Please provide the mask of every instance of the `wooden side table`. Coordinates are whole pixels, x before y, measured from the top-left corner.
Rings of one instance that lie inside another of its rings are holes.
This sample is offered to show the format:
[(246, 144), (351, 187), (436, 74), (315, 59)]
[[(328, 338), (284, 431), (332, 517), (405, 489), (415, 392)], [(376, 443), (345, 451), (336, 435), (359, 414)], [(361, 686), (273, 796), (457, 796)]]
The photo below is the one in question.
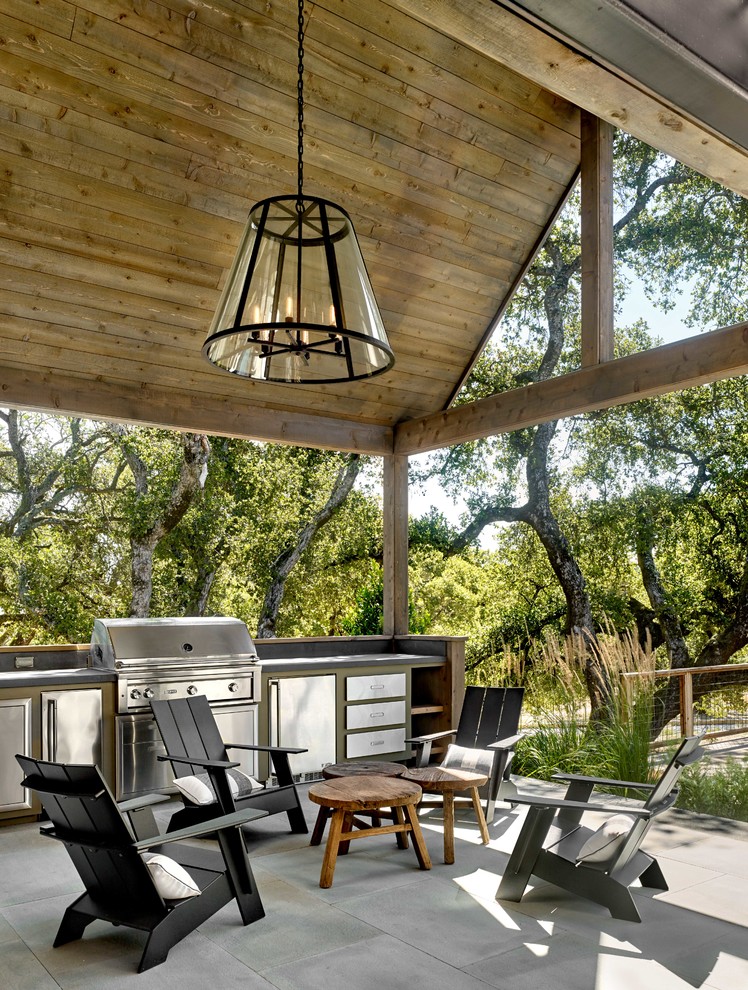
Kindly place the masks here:
[[(420, 785), (400, 778), (358, 774), (312, 784), (307, 793), (311, 801), (332, 810), (331, 823), (320, 876), (320, 887), (329, 888), (332, 884), (338, 852), (347, 849), (349, 841), (360, 838), (395, 833), (402, 848), (407, 848), (407, 834), (412, 835), (414, 849), (421, 869), (431, 870), (431, 863), (415, 809), (422, 795)], [(392, 825), (366, 827), (354, 832), (356, 813), (371, 813), (386, 807), (391, 808), (396, 820)]]
[[(358, 762), (345, 762), (329, 765), (322, 768), (322, 775), (327, 780), (350, 776), (369, 776), (374, 775), (390, 777), (401, 777), (407, 769), (404, 765), (392, 762), (382, 761), (360, 761)], [(327, 821), (330, 817), (332, 812), (330, 808), (321, 806), (319, 810), (309, 845), (320, 845)], [(371, 814), (371, 825), (380, 826), (382, 817), (393, 821), (397, 820), (392, 813), (384, 812), (383, 814), (375, 813)], [(365, 827), (365, 823), (356, 822), (357, 827)], [(407, 836), (404, 836), (404, 847), (407, 847)], [(341, 852), (347, 852), (347, 846)]]
[(469, 792), (476, 815), (483, 844), (489, 844), (489, 837), (486, 823), (478, 792), (478, 788), (484, 785), (488, 780), (487, 776), (454, 768), (443, 768), (436, 766), (408, 769), (402, 779), (416, 782), (425, 793), (440, 793), (443, 797), (444, 835), (444, 863), (453, 864), (455, 860), (454, 831), (454, 793), (465, 790)]

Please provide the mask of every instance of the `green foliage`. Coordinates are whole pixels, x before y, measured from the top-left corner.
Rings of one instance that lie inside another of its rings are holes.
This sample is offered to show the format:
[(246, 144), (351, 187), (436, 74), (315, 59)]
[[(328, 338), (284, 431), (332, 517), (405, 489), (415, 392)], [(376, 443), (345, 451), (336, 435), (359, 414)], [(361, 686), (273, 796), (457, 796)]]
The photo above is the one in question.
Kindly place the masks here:
[(679, 793), (677, 807), (703, 814), (743, 821), (748, 821), (748, 760), (739, 761), (730, 759), (722, 766), (709, 765), (708, 757), (685, 770), (679, 782)]
[(518, 745), (513, 772), (523, 776), (550, 779), (555, 772), (576, 773), (622, 780), (647, 781), (650, 775), (651, 759), (650, 748), (651, 682), (645, 683), (635, 697), (624, 696), (621, 691), (621, 672), (653, 668), (653, 656), (640, 649), (632, 635), (621, 637), (609, 632), (600, 638), (601, 660), (614, 686), (613, 703), (607, 719), (603, 724), (591, 724), (584, 674), (585, 654), (578, 639), (571, 637), (562, 638), (550, 633), (534, 644), (532, 656), (525, 660), (506, 648), (494, 683), (519, 683), (525, 686), (522, 728), (528, 732)]

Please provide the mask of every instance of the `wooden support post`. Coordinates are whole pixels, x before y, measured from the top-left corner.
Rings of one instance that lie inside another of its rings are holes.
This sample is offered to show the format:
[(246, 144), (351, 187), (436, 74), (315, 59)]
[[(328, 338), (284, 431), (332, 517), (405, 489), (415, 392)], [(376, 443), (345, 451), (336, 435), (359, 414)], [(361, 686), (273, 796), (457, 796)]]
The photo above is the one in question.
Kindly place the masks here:
[(404, 455), (384, 455), (383, 505), (384, 577), (383, 631), (386, 636), (408, 635), (408, 458)]
[(613, 213), (612, 158), (613, 127), (587, 111), (581, 112), (581, 230), (582, 310), (581, 334), (582, 340), (582, 366), (587, 367), (611, 360), (613, 356)]
[(687, 673), (680, 677), (680, 710), (681, 732), (683, 736), (692, 735), (694, 730), (693, 707), (693, 674)]

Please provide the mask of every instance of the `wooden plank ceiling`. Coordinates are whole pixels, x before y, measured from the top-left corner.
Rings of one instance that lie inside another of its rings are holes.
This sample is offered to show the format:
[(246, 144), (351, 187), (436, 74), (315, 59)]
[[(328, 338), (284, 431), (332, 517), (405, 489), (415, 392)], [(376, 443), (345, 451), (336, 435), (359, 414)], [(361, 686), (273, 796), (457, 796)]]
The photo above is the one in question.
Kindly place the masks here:
[[(394, 370), (374, 379), (345, 386), (279, 385), (242, 381), (211, 367), (200, 350), (249, 209), (258, 200), (296, 189), (296, 0), (5, 0), (0, 11), (0, 400), (2, 404), (372, 453), (409, 452), (466, 437), (636, 397), (641, 383), (612, 361), (602, 392), (585, 371), (566, 383), (540, 383), (473, 412), (443, 411), (573, 179), (580, 160), (579, 106), (653, 144), (744, 195), (748, 194), (748, 155), (740, 141), (702, 120), (693, 106), (680, 106), (642, 78), (636, 58), (620, 67), (527, 19), (531, 0), (307, 0), (305, 192), (337, 202), (352, 216), (396, 358)], [(652, 351), (643, 372), (659, 391), (747, 370), (748, 350), (743, 335), (726, 334), (715, 368), (709, 340), (678, 358)], [(607, 17), (614, 3), (590, 4), (590, 17)]]
[(354, 221), (396, 360), (394, 370), (370, 381), (343, 386), (290, 386), (245, 382), (211, 368), (199, 352), (250, 206), (262, 197), (294, 193), (296, 178), (296, 5), (293, 0), (158, 0), (5, 0), (0, 15), (0, 279), (0, 402), (277, 439), (273, 410), (281, 409), (319, 423), (309, 431), (310, 442), (385, 451), (396, 423), (442, 410), (574, 175), (579, 161), (579, 114), (575, 106), (469, 46), (381, 0), (323, 0), (307, 3), (305, 150), (305, 192), (342, 204)]

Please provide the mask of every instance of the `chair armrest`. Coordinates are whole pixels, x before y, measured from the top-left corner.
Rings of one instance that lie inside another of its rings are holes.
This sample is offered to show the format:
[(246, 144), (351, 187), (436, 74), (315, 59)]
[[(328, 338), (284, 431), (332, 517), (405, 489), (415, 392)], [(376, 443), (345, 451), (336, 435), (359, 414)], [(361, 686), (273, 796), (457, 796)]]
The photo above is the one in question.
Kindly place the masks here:
[(272, 753), (276, 753), (299, 754), (308, 752), (307, 748), (297, 748), (246, 744), (224, 743), (226, 749), (238, 749)]
[(500, 739), (488, 745), (487, 749), (495, 749), (500, 750), (509, 749), (516, 745), (524, 736), (524, 732), (517, 733), (518, 734)]
[(555, 780), (573, 782), (586, 782), (597, 785), (610, 786), (615, 786), (621, 788), (648, 790), (653, 790), (656, 785), (650, 783), (634, 782), (572, 774), (554, 773), (551, 779)]
[(134, 848), (139, 852), (147, 850), (151, 847), (197, 837), (240, 826), (256, 819), (267, 816), (269, 812), (262, 810), (245, 810), (225, 815), (182, 829), (154, 836), (134, 843)]
[(455, 734), (457, 730), (455, 728), (450, 730), (444, 730), (437, 732), (414, 737), (404, 740), (405, 743), (413, 745), (421, 743), (425, 743), (431, 741)]
[(168, 754), (157, 756), (157, 760), (164, 762), (168, 761), (172, 762), (196, 765), (209, 769), (228, 769), (235, 768), (240, 766), (239, 762), (207, 760), (194, 757), (178, 756)]
[(577, 801), (572, 801), (561, 798), (534, 796), (518, 794), (512, 796), (512, 803), (524, 804), (531, 807), (552, 808), (580, 811), (602, 812), (608, 814), (628, 814), (640, 818), (650, 818), (653, 814), (651, 810), (638, 807), (629, 807), (621, 805), (609, 806)]
[(171, 800), (169, 795), (155, 794), (148, 794), (133, 798), (122, 802), (118, 802), (117, 806), (121, 812), (126, 813)]

